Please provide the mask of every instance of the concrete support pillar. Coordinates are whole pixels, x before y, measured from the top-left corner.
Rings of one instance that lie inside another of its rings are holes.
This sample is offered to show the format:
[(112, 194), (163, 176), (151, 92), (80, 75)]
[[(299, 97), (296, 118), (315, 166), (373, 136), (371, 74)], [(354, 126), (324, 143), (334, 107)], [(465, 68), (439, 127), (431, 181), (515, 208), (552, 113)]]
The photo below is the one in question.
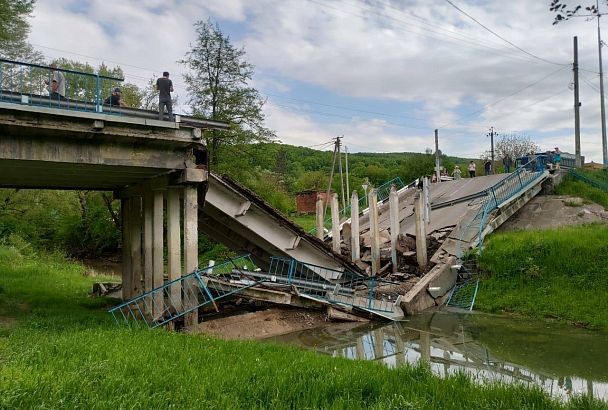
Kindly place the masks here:
[(419, 267), (421, 271), (426, 271), (427, 261), (426, 227), (424, 219), (424, 195), (421, 195), (421, 192), (417, 192), (415, 199), (415, 218), (416, 240), (416, 254)]
[(352, 261), (354, 262), (360, 258), (360, 232), (359, 209), (359, 203), (357, 191), (353, 191), (351, 198), (351, 251)]
[(372, 332), (373, 336), (374, 344), (374, 359), (380, 359), (384, 357), (384, 331), (381, 329), (377, 329)]
[(368, 195), (369, 213), (370, 236), (371, 242), (372, 276), (374, 276), (380, 271), (380, 255), (379, 232), (379, 220), (377, 200), (377, 190), (373, 189)]
[[(179, 202), (181, 189), (171, 188), (167, 191), (167, 237), (168, 259), (167, 263), (168, 277), (169, 282), (178, 279), (182, 276), (181, 257), (181, 242), (180, 213), (181, 207)], [(181, 283), (176, 283), (171, 286), (169, 294), (170, 304), (174, 307), (175, 311), (181, 310)]]
[(134, 197), (129, 200), (131, 202), (130, 207), (130, 249), (131, 267), (132, 271), (131, 280), (132, 278), (130, 293), (132, 297), (142, 294), (142, 197)]
[[(146, 193), (143, 198), (143, 250), (144, 268), (143, 272), (144, 280), (144, 291), (147, 292), (153, 289), (153, 207), (153, 198), (151, 193)], [(151, 298), (146, 298), (144, 305), (146, 308), (146, 314), (152, 317), (152, 302)]]
[[(164, 200), (163, 191), (158, 190), (153, 192), (152, 233), (153, 231), (153, 265), (152, 284), (153, 288), (157, 288), (163, 285), (164, 277), (164, 256), (163, 247), (164, 239), (163, 235), (164, 209)], [(162, 313), (163, 307), (163, 297), (162, 293), (159, 293), (154, 296), (154, 316), (157, 317)]]
[(430, 333), (426, 332), (420, 332), (420, 337), (419, 342), (421, 357), (421, 361), (426, 363), (430, 366), (431, 350), (431, 342)]
[(316, 202), (316, 237), (323, 240), (324, 236), (324, 204), (323, 200), (319, 195)]
[(132, 202), (131, 199), (121, 199), (121, 206), (122, 230), (122, 292), (123, 301), (132, 297), (131, 289), (132, 291), (132, 281), (131, 248), (131, 206)]
[(399, 200), (397, 192), (394, 184), (391, 188), (389, 196), (390, 222), (391, 246), (391, 253), (392, 269), (393, 273), (397, 272), (398, 265), (397, 252), (397, 243), (399, 232)]
[(330, 205), (331, 209), (332, 231), (332, 248), (335, 252), (340, 253), (340, 232), (339, 209), (338, 196), (335, 192), (331, 196), (331, 200)]
[[(197, 185), (189, 185), (184, 188), (183, 200), (184, 216), (183, 220), (184, 226), (184, 274), (188, 274), (194, 271), (198, 268), (198, 214), (197, 189)], [(195, 310), (185, 316), (185, 326), (192, 326), (198, 324), (198, 312)], [(188, 293), (188, 288), (183, 290)], [(190, 304), (195, 301), (189, 301)], [(193, 283), (189, 283), (191, 286)]]
[(405, 342), (401, 334), (396, 332), (395, 336), (396, 348), (397, 352), (395, 357), (396, 365), (397, 366), (403, 365), (405, 361)]
[(366, 358), (365, 350), (363, 342), (363, 337), (361, 336), (356, 339), (356, 347), (355, 352), (356, 356), (355, 358), (359, 360), (365, 360)]

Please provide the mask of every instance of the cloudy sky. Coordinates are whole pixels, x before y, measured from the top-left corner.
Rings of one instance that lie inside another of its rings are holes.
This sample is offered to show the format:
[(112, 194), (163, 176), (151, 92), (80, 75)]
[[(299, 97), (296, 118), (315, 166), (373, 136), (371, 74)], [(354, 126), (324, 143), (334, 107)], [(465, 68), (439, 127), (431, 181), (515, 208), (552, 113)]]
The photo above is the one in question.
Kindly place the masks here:
[(572, 37), (577, 34), (579, 43), (582, 153), (588, 161), (602, 162), (596, 22), (579, 18), (552, 26), (553, 16), (548, 7), (550, 0), (450, 0), (483, 25), (486, 29), (443, 0), (43, 0), (38, 0), (31, 22), (30, 42), (49, 58), (65, 57), (97, 65), (102, 62), (123, 67), (127, 82), (142, 85), (165, 70), (171, 71), (180, 101), (187, 101), (180, 60), (195, 40), (193, 22), (213, 18), (236, 46), (245, 47), (247, 60), (255, 66), (254, 84), (266, 98), (267, 125), (286, 143), (307, 146), (324, 143), (341, 134), (350, 152), (422, 151), (434, 145), (434, 129), (439, 129), (440, 149), (448, 155), (479, 157), (491, 146), (487, 134), (491, 126), (500, 134), (527, 134), (545, 150), (558, 146), (564, 151), (574, 152), (572, 72)]

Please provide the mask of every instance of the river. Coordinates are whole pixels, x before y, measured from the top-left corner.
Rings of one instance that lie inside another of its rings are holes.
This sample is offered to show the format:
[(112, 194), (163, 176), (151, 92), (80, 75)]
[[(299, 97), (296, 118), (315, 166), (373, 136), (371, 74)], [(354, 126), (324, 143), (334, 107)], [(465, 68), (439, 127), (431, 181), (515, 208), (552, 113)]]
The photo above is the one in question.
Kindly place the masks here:
[(496, 381), (537, 385), (554, 397), (566, 399), (574, 394), (589, 394), (608, 401), (608, 333), (588, 330), (550, 322), (475, 313), (434, 312), (415, 316), (404, 322), (353, 324), (334, 324), (275, 337), (269, 340), (300, 346), (333, 356), (380, 361), (391, 367), (407, 363), (415, 364), (421, 361), (428, 363), (435, 374), (443, 377), (463, 371), (479, 381)]

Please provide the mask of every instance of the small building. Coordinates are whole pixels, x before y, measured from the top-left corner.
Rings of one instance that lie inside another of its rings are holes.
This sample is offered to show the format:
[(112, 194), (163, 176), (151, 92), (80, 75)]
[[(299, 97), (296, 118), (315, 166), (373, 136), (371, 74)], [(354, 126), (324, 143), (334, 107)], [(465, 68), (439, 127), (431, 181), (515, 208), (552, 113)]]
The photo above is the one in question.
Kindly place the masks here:
[[(299, 214), (314, 214), (316, 211), (316, 202), (318, 197), (321, 197), (327, 203), (327, 191), (313, 190), (307, 190), (296, 193), (296, 212)], [(330, 191), (330, 196), (334, 192)]]

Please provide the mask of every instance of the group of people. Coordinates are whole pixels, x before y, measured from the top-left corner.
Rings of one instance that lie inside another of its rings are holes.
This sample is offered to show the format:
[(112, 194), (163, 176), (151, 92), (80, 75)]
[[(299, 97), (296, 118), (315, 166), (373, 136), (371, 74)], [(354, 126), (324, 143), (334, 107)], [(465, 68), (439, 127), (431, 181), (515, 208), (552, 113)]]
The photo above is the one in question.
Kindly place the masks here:
[[(561, 159), (561, 152), (559, 148), (555, 146), (555, 151), (547, 151), (547, 161), (553, 165), (555, 169), (560, 169)], [(507, 154), (503, 157), (502, 162), (505, 173), (510, 173), (513, 162), (511, 156)], [(484, 172), (486, 176), (493, 173), (492, 161), (486, 158), (484, 161)], [(469, 173), (469, 177), (472, 178), (476, 176), (476, 165), (475, 161), (471, 160), (468, 165), (467, 169)], [(462, 179), (462, 172), (459, 165), (455, 165), (452, 175), (454, 179)], [(529, 154), (534, 156), (534, 153)]]
[[(165, 109), (170, 122), (173, 118), (171, 92), (174, 92), (172, 81), (169, 77), (169, 72), (165, 71), (162, 77), (157, 79), (156, 84), (156, 89), (159, 93), (159, 120), (165, 120)], [(66, 100), (66, 82), (65, 77), (62, 71), (58, 70), (55, 63), (49, 65), (53, 69), (50, 84), (48, 82), (50, 98), (54, 100), (61, 101)], [(103, 103), (107, 105), (119, 107), (128, 107), (122, 96), (121, 89), (117, 87), (112, 90), (111, 95), (106, 98)]]

